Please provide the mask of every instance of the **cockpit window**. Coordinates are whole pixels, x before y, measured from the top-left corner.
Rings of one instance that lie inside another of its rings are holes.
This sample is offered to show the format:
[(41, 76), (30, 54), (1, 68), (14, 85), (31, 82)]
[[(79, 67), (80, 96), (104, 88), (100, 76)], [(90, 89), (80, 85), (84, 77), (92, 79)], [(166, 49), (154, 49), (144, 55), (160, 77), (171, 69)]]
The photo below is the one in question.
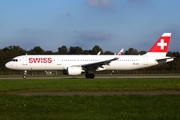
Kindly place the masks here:
[(18, 59), (12, 59), (12, 61), (17, 62), (18, 62)]

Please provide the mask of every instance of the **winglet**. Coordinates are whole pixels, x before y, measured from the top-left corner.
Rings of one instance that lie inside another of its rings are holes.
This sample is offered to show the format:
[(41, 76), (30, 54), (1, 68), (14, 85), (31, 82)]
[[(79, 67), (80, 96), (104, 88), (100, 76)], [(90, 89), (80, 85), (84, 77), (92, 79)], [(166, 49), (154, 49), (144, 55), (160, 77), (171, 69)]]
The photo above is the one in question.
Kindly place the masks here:
[(121, 49), (121, 51), (116, 55), (118, 56), (122, 55), (122, 54), (124, 50), (125, 49)]
[(118, 59), (122, 54), (124, 50), (125, 49), (121, 49), (121, 51), (117, 54), (115, 58)]
[(101, 51), (99, 51), (97, 55), (100, 55), (101, 53)]

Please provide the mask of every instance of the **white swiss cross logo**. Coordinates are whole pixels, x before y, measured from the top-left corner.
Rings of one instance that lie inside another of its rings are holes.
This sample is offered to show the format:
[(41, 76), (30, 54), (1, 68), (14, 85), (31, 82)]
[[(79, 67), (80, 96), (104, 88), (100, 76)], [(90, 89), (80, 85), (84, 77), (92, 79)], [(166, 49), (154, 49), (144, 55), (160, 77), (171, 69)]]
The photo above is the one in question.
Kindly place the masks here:
[(164, 47), (167, 46), (167, 43), (164, 42), (164, 39), (161, 39), (161, 42), (157, 43), (157, 46), (160, 46), (161, 50), (164, 50)]

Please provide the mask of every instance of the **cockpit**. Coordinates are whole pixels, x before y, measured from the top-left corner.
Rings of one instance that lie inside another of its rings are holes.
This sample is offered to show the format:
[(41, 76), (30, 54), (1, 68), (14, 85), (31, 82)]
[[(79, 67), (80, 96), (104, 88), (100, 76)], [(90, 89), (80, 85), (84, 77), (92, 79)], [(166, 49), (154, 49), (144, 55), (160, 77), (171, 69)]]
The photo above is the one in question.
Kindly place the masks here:
[(17, 62), (18, 62), (18, 59), (13, 59), (10, 61)]

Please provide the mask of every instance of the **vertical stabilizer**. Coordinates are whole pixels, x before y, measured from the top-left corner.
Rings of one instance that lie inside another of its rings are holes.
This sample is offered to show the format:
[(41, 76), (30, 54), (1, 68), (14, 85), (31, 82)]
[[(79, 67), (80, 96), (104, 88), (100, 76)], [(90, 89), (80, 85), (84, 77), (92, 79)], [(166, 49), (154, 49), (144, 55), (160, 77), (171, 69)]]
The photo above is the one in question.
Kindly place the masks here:
[(166, 56), (167, 50), (168, 52), (168, 48), (170, 41), (171, 33), (164, 33), (156, 42), (151, 48), (148, 52), (148, 53), (144, 55), (153, 55)]

